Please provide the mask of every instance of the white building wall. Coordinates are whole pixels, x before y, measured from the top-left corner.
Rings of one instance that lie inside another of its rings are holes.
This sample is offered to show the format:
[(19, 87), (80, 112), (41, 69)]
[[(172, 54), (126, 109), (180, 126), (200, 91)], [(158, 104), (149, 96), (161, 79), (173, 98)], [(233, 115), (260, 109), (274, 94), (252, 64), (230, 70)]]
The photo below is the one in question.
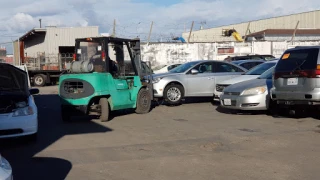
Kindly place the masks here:
[[(260, 20), (251, 21), (249, 28), (252, 33), (260, 31), (267, 29), (294, 29), (299, 20), (299, 29), (308, 28), (320, 28), (320, 22), (319, 24), (320, 14), (320, 10), (316, 11), (306, 12), (302, 13), (289, 15)], [(234, 37), (222, 37), (222, 29), (233, 29), (233, 28), (239, 32), (241, 36), (245, 35), (249, 22), (244, 22), (242, 23), (229, 25), (213, 28), (193, 31), (191, 35), (190, 42), (208, 42), (231, 41), (235, 41)], [(187, 32), (182, 34), (183, 38), (187, 41), (189, 36), (189, 32)]]
[(28, 57), (36, 57), (37, 53), (39, 53), (39, 50), (42, 51), (45, 49), (45, 34), (40, 34), (42, 35), (35, 35), (35, 37), (30, 40), (24, 42), (24, 51)]
[[(295, 47), (296, 46), (320, 46), (320, 41), (308, 41), (306, 42), (296, 42), (293, 44), (286, 42), (263, 42), (241, 43), (235, 43), (233, 42), (220, 44), (216, 43), (189, 43), (191, 44), (183, 43), (156, 43), (154, 44), (150, 43), (148, 47), (145, 43), (141, 45), (141, 50), (142, 60), (151, 62), (151, 66), (155, 66), (163, 64), (179, 63), (183, 63), (196, 60), (222, 60), (228, 56), (242, 55), (253, 54), (269, 54), (273, 55), (278, 58), (281, 56), (286, 49)], [(218, 53), (218, 49), (224, 47), (234, 47), (234, 53), (226, 54)]]

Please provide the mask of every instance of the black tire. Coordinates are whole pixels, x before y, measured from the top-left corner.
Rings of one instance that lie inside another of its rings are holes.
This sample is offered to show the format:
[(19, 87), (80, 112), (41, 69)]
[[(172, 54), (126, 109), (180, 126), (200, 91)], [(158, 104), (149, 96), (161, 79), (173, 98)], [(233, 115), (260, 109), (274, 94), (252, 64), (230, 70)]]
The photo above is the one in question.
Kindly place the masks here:
[(137, 102), (135, 112), (138, 114), (145, 114), (150, 112), (152, 102), (151, 104), (150, 90), (149, 92), (147, 89), (143, 88), (139, 91), (137, 98)]
[(101, 113), (100, 114), (100, 121), (104, 122), (109, 121), (109, 116), (110, 112), (108, 100), (107, 98), (101, 98), (99, 101), (100, 109)]
[[(165, 101), (166, 101), (171, 105), (177, 105), (181, 104), (182, 99), (184, 98), (184, 89), (181, 85), (175, 84), (171, 84), (166, 87), (164, 91), (164, 97)], [(177, 93), (175, 94), (169, 94), (171, 93)], [(172, 97), (173, 96), (175, 97)]]
[(41, 74), (38, 74), (34, 76), (33, 79), (33, 84), (36, 86), (42, 87), (46, 85), (46, 81), (47, 79), (45, 75)]
[(277, 116), (279, 116), (279, 107), (277, 107), (277, 102), (273, 100), (270, 98), (269, 101), (267, 112), (268, 115), (276, 117)]

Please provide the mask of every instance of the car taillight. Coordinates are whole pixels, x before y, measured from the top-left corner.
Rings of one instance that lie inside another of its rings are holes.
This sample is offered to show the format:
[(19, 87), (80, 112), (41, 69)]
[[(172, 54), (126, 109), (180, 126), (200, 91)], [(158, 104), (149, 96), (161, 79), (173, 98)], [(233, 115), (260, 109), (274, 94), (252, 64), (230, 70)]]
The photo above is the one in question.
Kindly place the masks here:
[[(315, 78), (320, 78), (320, 69), (316, 69), (317, 70), (300, 70), (292, 72), (276, 72), (273, 74), (273, 78), (276, 79), (283, 77), (283, 78), (298, 77)], [(320, 68), (320, 66), (318, 67)]]
[(77, 60), (76, 59), (76, 54), (73, 54), (73, 61)]

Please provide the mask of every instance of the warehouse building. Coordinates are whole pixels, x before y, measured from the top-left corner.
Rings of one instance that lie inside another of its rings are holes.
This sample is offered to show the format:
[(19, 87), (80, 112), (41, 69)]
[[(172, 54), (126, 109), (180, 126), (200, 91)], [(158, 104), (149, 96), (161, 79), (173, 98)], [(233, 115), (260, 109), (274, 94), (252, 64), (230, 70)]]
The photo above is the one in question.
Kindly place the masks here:
[[(74, 52), (75, 40), (76, 38), (95, 37), (99, 36), (99, 30), (98, 26), (80, 27), (54, 27), (36, 28), (33, 29), (21, 36), (18, 40), (14, 42), (14, 54), (15, 64), (18, 64), (31, 62), (36, 63), (36, 59), (37, 60), (48, 62), (58, 62), (59, 59), (64, 58), (70, 58)], [(44, 63), (45, 62), (37, 62), (38, 63)]]
[[(189, 32), (183, 33), (182, 36), (186, 41), (193, 42), (223, 42), (242, 41), (243, 39), (250, 40), (260, 40), (258, 39), (249, 37), (255, 37), (250, 34), (258, 33), (262, 34), (264, 33), (269, 33), (273, 31), (277, 32), (269, 34), (269, 37), (265, 36), (267, 38), (280, 41), (284, 39), (287, 40), (289, 35), (291, 38), (295, 29), (303, 30), (307, 30), (301, 33), (297, 30), (297, 34), (300, 34), (300, 36), (297, 40), (309, 40), (313, 37), (317, 37), (319, 39), (320, 34), (319, 33), (320, 25), (319, 21), (320, 17), (320, 10), (313, 11), (300, 13), (283, 16), (275, 17), (266, 19), (256, 20), (252, 21), (218, 27), (207, 29), (196, 30), (192, 31), (191, 36)], [(270, 38), (275, 35), (284, 36), (283, 38)], [(285, 33), (280, 32), (284, 30), (290, 30)], [(231, 34), (235, 30), (237, 34)], [(225, 33), (231, 30), (233, 31), (230, 33)]]

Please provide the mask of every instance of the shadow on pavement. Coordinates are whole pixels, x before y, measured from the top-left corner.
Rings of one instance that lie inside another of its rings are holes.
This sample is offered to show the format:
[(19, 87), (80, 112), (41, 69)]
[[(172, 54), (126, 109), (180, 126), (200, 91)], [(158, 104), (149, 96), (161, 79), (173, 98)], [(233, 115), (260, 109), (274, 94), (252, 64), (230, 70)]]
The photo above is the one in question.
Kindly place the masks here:
[(180, 104), (176, 105), (170, 105), (169, 103), (162, 99), (160, 99), (157, 101), (153, 103), (153, 107), (162, 106), (160, 105), (171, 106), (179, 106), (185, 104), (202, 103), (212, 103), (210, 104), (215, 105), (219, 104), (219, 102), (215, 102), (212, 97), (187, 97), (183, 100), (182, 100)]
[(55, 157), (33, 157), (61, 138), (66, 135), (97, 133), (105, 133), (113, 130), (91, 121), (83, 121), (72, 123), (64, 123), (61, 119), (61, 115), (60, 104), (58, 95), (38, 95), (34, 96), (38, 109), (39, 128), (38, 135), (38, 140), (35, 142), (28, 142), (26, 138), (16, 138), (0, 140), (0, 152), (10, 163), (13, 169), (13, 175), (15, 180), (26, 179), (55, 179), (53, 180), (61, 179), (65, 179), (72, 168), (72, 163), (67, 160)]

